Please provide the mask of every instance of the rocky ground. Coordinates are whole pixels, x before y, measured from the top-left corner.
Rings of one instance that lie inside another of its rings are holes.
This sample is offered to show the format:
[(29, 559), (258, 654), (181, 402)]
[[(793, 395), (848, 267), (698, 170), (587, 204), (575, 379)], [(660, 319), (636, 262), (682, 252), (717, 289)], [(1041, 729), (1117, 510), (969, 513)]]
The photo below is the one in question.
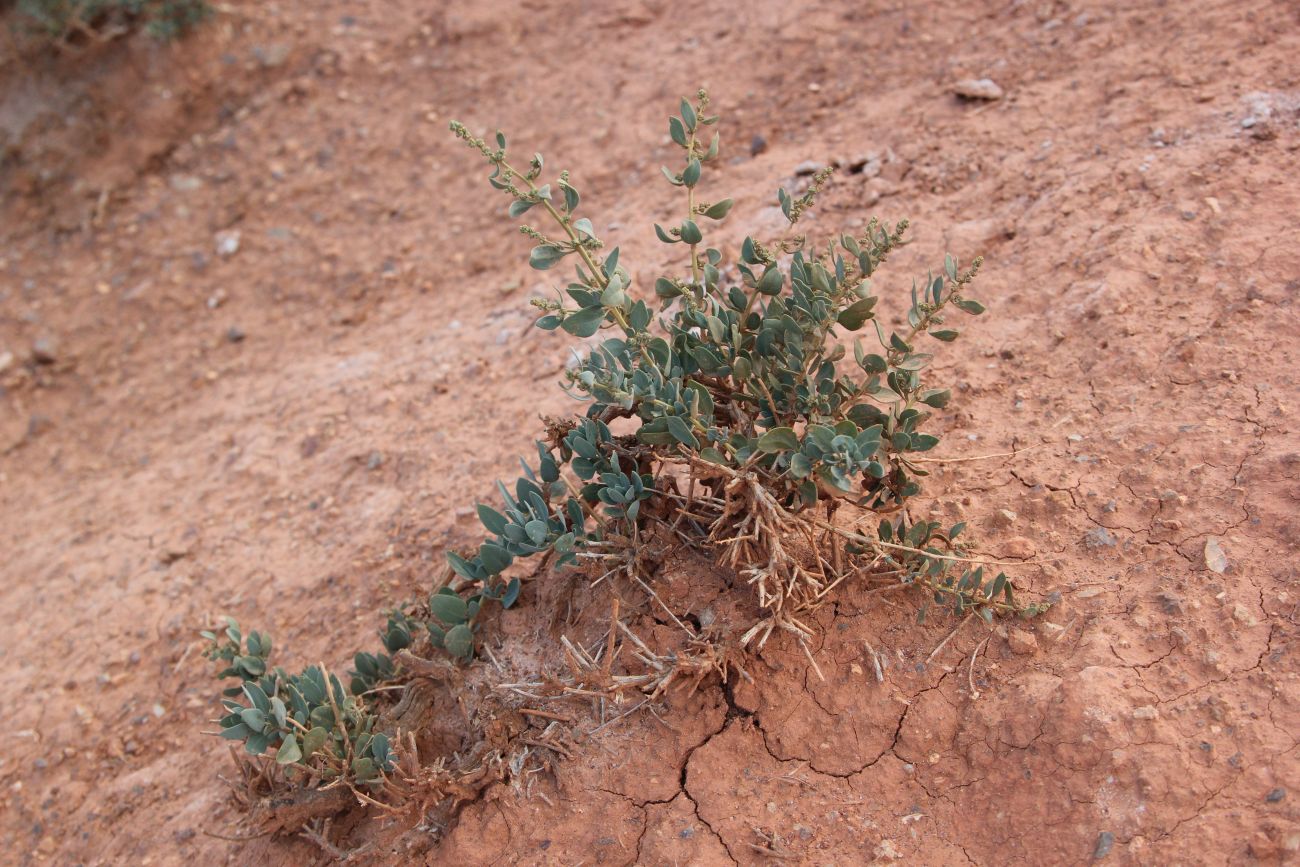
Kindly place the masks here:
[[(216, 690), (194, 632), (220, 613), (274, 633), (286, 664), (346, 659), (373, 642), (383, 609), (426, 594), (448, 547), (477, 539), (471, 507), (529, 451), (538, 414), (573, 410), (555, 386), (570, 343), (530, 327), (529, 296), (550, 292), (472, 158), (446, 132), (449, 119), (492, 129), (572, 170), (591, 212), (645, 291), (671, 255), (650, 229), (678, 205), (657, 169), (669, 153), (663, 122), (679, 96), (706, 85), (723, 117), (724, 156), (710, 192), (738, 201), (722, 235), (734, 242), (771, 219), (775, 192), (805, 162), (844, 164), (809, 230), (861, 227), (870, 216), (911, 218), (917, 239), (881, 281), (884, 306), (947, 250), (986, 257), (981, 298), (991, 308), (938, 363), (956, 389), (921, 512), (969, 520), (984, 554), (1044, 562), (1017, 571), (1030, 596), (1061, 599), (1044, 618), (994, 628), (938, 616), (916, 626), (917, 599), (844, 587), (821, 613), (815, 672), (795, 643), (777, 637), (745, 663), (755, 682), (708, 683), (586, 737), (528, 790), (501, 785), (463, 808), (456, 824), (373, 833), (364, 860), (478, 864), (976, 863), (1273, 864), (1300, 860), (1296, 589), (1300, 445), (1295, 433), (1300, 214), (1300, 14), (1291, 2), (747, 3), (703, 2), (230, 2), (194, 36), (166, 47), (137, 36), (63, 57), (7, 55), (1, 73), (0, 328), (0, 719), (0, 838), (17, 863), (303, 863), (333, 856), (302, 838), (222, 839), (245, 833), (227, 788), (225, 747), (204, 735)], [(533, 587), (502, 621), (502, 635), (540, 636), (558, 598)], [(689, 557), (664, 568), (661, 590), (719, 579)]]

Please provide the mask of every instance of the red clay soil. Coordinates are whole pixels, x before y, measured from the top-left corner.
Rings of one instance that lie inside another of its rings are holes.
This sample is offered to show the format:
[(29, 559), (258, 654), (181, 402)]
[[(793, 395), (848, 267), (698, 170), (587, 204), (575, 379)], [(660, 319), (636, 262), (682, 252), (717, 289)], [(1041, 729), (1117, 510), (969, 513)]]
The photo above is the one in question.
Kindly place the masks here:
[[(1300, 270), (1300, 8), (1289, 2), (717, 2), (235, 2), (190, 38), (166, 47), (136, 36), (69, 57), (9, 58), (0, 77), (4, 248), (0, 252), (0, 835), (9, 864), (324, 864), (335, 856), (301, 837), (220, 838), (250, 833), (224, 782), (231, 761), (210, 730), (216, 690), (195, 631), (222, 613), (275, 635), (282, 664), (347, 663), (353, 650), (374, 647), (382, 610), (427, 594), (449, 546), (475, 543), (481, 530), (469, 509), (530, 452), (538, 415), (575, 411), (556, 386), (571, 340), (531, 328), (527, 299), (562, 278), (533, 271), (481, 164), (446, 132), (452, 117), (572, 168), (590, 214), (642, 287), (675, 263), (650, 228), (681, 206), (657, 169), (670, 155), (664, 120), (680, 96), (706, 85), (723, 117), (724, 157), (704, 192), (738, 201), (719, 235), (730, 243), (771, 224), (774, 193), (806, 161), (846, 163), (809, 225), (814, 233), (909, 216), (917, 239), (884, 272), (881, 307), (898, 313), (911, 278), (952, 252), (986, 257), (979, 296), (990, 308), (937, 363), (954, 389), (933, 474), (915, 513), (969, 520), (983, 554), (1048, 562), (1015, 570), (1028, 598), (1060, 597), (1044, 618), (990, 628), (941, 615), (916, 626), (917, 598), (844, 586), (820, 612), (815, 671), (793, 640), (779, 635), (744, 661), (755, 681), (708, 682), (584, 737), (529, 786), (495, 785), (447, 826), (366, 820), (339, 846), (367, 845), (353, 862), (489, 864), (1152, 864), (1300, 864), (1300, 662), (1297, 638), (1300, 442), (1296, 435)], [(512, 649), (544, 636), (565, 578), (542, 574), (500, 623), (497, 659), (525, 670)], [(665, 597), (688, 601), (718, 574), (684, 560), (656, 578)], [(988, 77), (1005, 92), (999, 101), (962, 101), (951, 92), (957, 80)], [(608, 611), (609, 588), (578, 588), (593, 610)], [(596, 727), (586, 706), (571, 705), (576, 733)], [(628, 610), (650, 611), (643, 596), (621, 587)]]

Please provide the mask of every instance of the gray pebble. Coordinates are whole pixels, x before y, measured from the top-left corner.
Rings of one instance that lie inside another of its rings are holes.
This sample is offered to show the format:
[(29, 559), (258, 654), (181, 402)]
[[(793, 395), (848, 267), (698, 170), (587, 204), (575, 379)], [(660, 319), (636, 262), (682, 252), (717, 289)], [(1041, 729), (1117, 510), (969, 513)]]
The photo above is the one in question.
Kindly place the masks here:
[(1117, 544), (1117, 540), (1105, 527), (1097, 527), (1085, 534), (1084, 539), (1084, 546), (1090, 549), (1096, 549), (1106, 547), (1113, 547)]

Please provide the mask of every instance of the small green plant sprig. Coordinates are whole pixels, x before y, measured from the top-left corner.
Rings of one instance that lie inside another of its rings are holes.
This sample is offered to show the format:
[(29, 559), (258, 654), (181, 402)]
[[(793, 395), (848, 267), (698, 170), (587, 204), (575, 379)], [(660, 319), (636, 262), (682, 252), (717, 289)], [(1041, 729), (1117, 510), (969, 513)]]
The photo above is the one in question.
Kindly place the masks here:
[[(358, 654), (357, 664), (366, 674), (353, 673), (352, 692), (345, 690), (341, 681), (322, 666), (311, 666), (292, 676), (280, 668), (269, 668), (272, 639), (254, 630), (245, 639), (236, 621), (227, 617), (227, 627), (220, 634), (208, 630), (200, 634), (210, 643), (203, 655), (227, 665), (218, 678), (238, 678), (238, 685), (225, 689), (219, 737), (242, 742), (248, 755), (261, 756), (273, 747), (276, 764), (305, 781), (382, 787), (387, 773), (393, 770), (395, 759), (388, 734), (375, 730), (376, 718), (366, 708), (356, 688), (379, 680), (386, 671), (391, 677), (393, 665), (386, 655)], [(395, 634), (391, 618), (387, 635)]]
[[(961, 334), (949, 321), (953, 311), (979, 316), (985, 307), (968, 294), (982, 260), (963, 268), (948, 254), (940, 272), (913, 284), (904, 329), (888, 330), (877, 319), (873, 279), (891, 252), (903, 244), (907, 223), (870, 222), (863, 231), (813, 247), (793, 231), (831, 176), (825, 169), (799, 197), (781, 188), (776, 196), (790, 227), (781, 239), (745, 238), (733, 258), (708, 243), (705, 227), (728, 216), (733, 200), (704, 201), (697, 194), (706, 167), (719, 156), (719, 141), (703, 90), (669, 119), (669, 136), (681, 155), (676, 168), (663, 168), (666, 179), (687, 193), (679, 223), (653, 227), (661, 243), (686, 246), (684, 268), (653, 281), (657, 313), (635, 288), (616, 247), (607, 252), (590, 218), (579, 216), (581, 198), (566, 171), (552, 184), (542, 182), (544, 159), (536, 153), (523, 169), (510, 162), (505, 135), (496, 133), (495, 147), (454, 121), (450, 130), (491, 164), (490, 185), (508, 195), (511, 218), (540, 211), (557, 231), (525, 224), (520, 231), (536, 242), (528, 258), (533, 269), (548, 270), (571, 258), (576, 276), (554, 300), (537, 300), (538, 327), (588, 339), (604, 329), (609, 334), (565, 374), (567, 392), (589, 405), (584, 419), (549, 426), (547, 441), (538, 442), (539, 472), (527, 467), (512, 494), (502, 485), (505, 513), (480, 504), (479, 515), (491, 536), (473, 556), (449, 554), (451, 568), (480, 601), (506, 598), (502, 574), (516, 558), (552, 551), (569, 563), (578, 555), (607, 557), (611, 539), (633, 549), (648, 523), (694, 527), (719, 549), (721, 558), (756, 585), (760, 603), (772, 613), (765, 625), (809, 633), (795, 615), (816, 605), (847, 573), (867, 573), (926, 588), (934, 601), (990, 619), (997, 610), (1031, 616), (1044, 606), (1018, 603), (1004, 573), (987, 582), (980, 562), (965, 556), (957, 540), (962, 528), (911, 520), (904, 508), (927, 473), (915, 458), (940, 442), (922, 428), (952, 397), (925, 377), (933, 355), (920, 349), (923, 338), (949, 344)], [(853, 339), (851, 360), (843, 338), (870, 324), (877, 348)], [(633, 435), (614, 436), (608, 424), (622, 417), (638, 423)], [(846, 503), (856, 510), (848, 528), (833, 518)], [(823, 540), (801, 548), (797, 536)]]

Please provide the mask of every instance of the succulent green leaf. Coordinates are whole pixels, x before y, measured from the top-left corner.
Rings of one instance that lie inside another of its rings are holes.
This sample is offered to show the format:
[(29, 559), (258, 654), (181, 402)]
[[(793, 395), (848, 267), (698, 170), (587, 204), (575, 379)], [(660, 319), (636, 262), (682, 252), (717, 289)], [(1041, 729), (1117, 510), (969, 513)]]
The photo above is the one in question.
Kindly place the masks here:
[(838, 323), (850, 331), (858, 331), (872, 315), (872, 311), (876, 301), (875, 297), (869, 297), (857, 301), (842, 311), (837, 318)]
[(670, 244), (679, 243), (680, 240), (669, 235), (659, 224), (655, 224), (654, 227), (658, 239), (664, 243)]
[(702, 172), (702, 165), (698, 159), (692, 158), (689, 161), (681, 176), (683, 185), (689, 188), (694, 188), (699, 182)]
[(519, 579), (516, 577), (511, 579), (507, 584), (501, 599), (502, 607), (508, 609), (517, 601), (521, 588), (521, 584)]
[(324, 728), (317, 726), (309, 729), (303, 736), (301, 751), (303, 755), (309, 757), (321, 749), (326, 743), (328, 736), (328, 731)]
[(771, 296), (780, 294), (784, 279), (784, 275), (776, 264), (768, 267), (762, 277), (758, 282), (757, 288), (760, 293)]
[(248, 737), (252, 732), (246, 724), (241, 722), (223, 729), (220, 734), (220, 738), (232, 740), (242, 740)]
[(565, 210), (571, 214), (577, 208), (580, 202), (580, 196), (577, 190), (567, 185), (562, 185), (562, 189), (565, 201)]
[(503, 531), (508, 522), (506, 518), (494, 509), (483, 504), (478, 504), (476, 508), (478, 516), (481, 522), (489, 532), (495, 535), (500, 535)]
[(711, 219), (718, 220), (722, 220), (728, 215), (734, 204), (733, 200), (729, 198), (713, 204), (703, 211), (703, 215)]
[(473, 635), (468, 625), (460, 624), (447, 631), (443, 641), (443, 645), (447, 652), (454, 657), (468, 659), (473, 652)]
[(941, 409), (947, 406), (951, 397), (951, 391), (946, 389), (929, 389), (920, 393), (919, 398), (921, 402), (929, 406), (937, 409)]
[(513, 557), (503, 548), (496, 544), (489, 542), (485, 542), (479, 548), (479, 558), (489, 575), (497, 575), (511, 564)]
[(704, 460), (724, 466), (729, 463), (725, 455), (718, 449), (714, 447), (706, 447), (700, 450), (700, 455)]
[(530, 254), (529, 263), (532, 268), (539, 270), (545, 270), (549, 269), (561, 261), (565, 254), (564, 250), (556, 245), (544, 244), (533, 248)]
[(283, 741), (275, 756), (275, 760), (277, 764), (283, 765), (295, 763), (302, 759), (302, 752), (298, 742), (296, 736), (290, 734), (285, 736)]
[(598, 331), (606, 316), (605, 310), (601, 305), (585, 309), (565, 317), (561, 324), (562, 328), (567, 332), (581, 338), (590, 337)]
[(468, 560), (454, 551), (448, 551), (447, 556), (449, 564), (456, 573), (467, 580), (478, 580), (480, 577), (478, 564)]
[(698, 449), (699, 443), (694, 435), (688, 422), (682, 416), (667, 416), (666, 419), (669, 432), (676, 441), (692, 449)]
[(682, 147), (686, 147), (688, 142), (685, 127), (681, 120), (676, 117), (669, 117), (670, 138), (677, 144)]
[(793, 429), (789, 427), (777, 427), (768, 431), (759, 438), (756, 447), (758, 451), (765, 453), (775, 453), (794, 450), (798, 448), (799, 440)]
[(429, 604), (431, 614), (444, 624), (455, 625), (465, 622), (468, 618), (468, 611), (466, 602), (459, 595), (435, 594), (430, 597)]
[(535, 545), (541, 545), (546, 538), (548, 529), (546, 522), (541, 520), (534, 520), (528, 522), (525, 526), (525, 530), (528, 537)]

